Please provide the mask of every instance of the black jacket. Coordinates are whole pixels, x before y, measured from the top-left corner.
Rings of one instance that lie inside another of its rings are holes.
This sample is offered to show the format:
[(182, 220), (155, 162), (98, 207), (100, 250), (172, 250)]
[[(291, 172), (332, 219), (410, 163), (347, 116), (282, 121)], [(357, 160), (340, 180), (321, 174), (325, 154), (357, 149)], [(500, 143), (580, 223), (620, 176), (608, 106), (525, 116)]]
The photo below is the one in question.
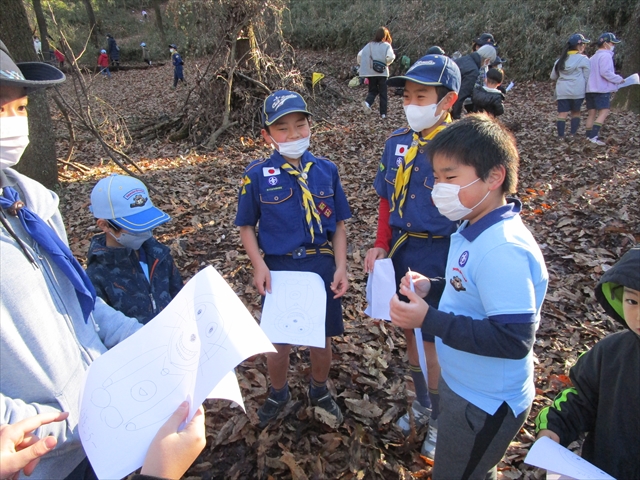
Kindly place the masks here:
[(480, 55), (476, 52), (472, 53), (454, 60), (460, 69), (461, 79), (461, 83), (457, 101), (455, 103), (452, 109), (452, 115), (454, 119), (459, 119), (462, 111), (464, 100), (471, 96), (479, 74), (479, 70), (482, 62)]
[(87, 265), (87, 273), (95, 288), (97, 295), (115, 309), (145, 324), (166, 307), (182, 288), (183, 282), (168, 248), (152, 238), (144, 242), (141, 248), (146, 254), (150, 280), (145, 277), (136, 252), (128, 248), (111, 248), (106, 246), (105, 233), (93, 236), (89, 250)]
[(476, 85), (473, 91), (472, 99), (475, 112), (486, 112), (495, 117), (504, 114), (504, 106), (503, 101), (505, 96), (500, 92), (487, 91), (484, 87)]
[[(596, 344), (592, 349), (581, 356), (569, 372), (573, 387), (562, 391), (556, 398), (552, 406), (544, 408), (536, 419), (536, 432), (547, 428), (559, 435), (561, 444), (565, 446), (578, 438), (581, 433), (587, 433), (582, 449), (582, 457), (617, 479), (640, 479), (640, 462), (637, 457), (640, 450), (640, 417), (637, 404), (640, 397), (640, 335), (630, 330), (625, 330), (608, 336)], [(596, 297), (610, 316), (627, 326), (621, 315), (621, 289), (615, 287), (623, 286), (640, 291), (640, 244), (625, 254), (617, 264), (605, 273), (596, 287)]]

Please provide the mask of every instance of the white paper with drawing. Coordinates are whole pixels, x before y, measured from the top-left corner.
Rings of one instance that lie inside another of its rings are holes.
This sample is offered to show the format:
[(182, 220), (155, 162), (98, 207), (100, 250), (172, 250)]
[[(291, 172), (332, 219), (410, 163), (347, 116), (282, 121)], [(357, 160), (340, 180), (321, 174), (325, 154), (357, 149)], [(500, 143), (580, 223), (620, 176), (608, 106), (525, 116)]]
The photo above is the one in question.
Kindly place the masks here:
[(618, 89), (627, 87), (632, 85), (636, 85), (640, 84), (640, 77), (638, 73), (636, 73), (631, 75), (624, 79), (624, 82), (619, 85), (618, 84)]
[(526, 463), (573, 479), (586, 480), (615, 480), (614, 478), (603, 471), (547, 437), (540, 437), (531, 448), (524, 461)]
[(174, 299), (162, 312), (136, 333), (97, 359), (88, 370), (81, 402), (79, 433), (86, 453), (99, 478), (122, 478), (142, 465), (148, 446), (162, 424), (185, 398), (191, 402), (190, 418), (202, 402), (211, 394), (219, 398), (227, 398), (243, 405), (233, 368), (249, 356), (274, 349), (253, 318), (226, 282), (213, 267), (207, 267), (191, 279)]
[(311, 346), (322, 348), (326, 345), (325, 328), (326, 304), (326, 292), (324, 282), (318, 274), (311, 272), (277, 271), (271, 271), (271, 293), (267, 293), (264, 303), (260, 325), (267, 336), (273, 343), (280, 343)]
[(390, 300), (396, 292), (396, 284), (395, 273), (392, 260), (388, 259), (380, 259), (375, 261), (373, 272), (369, 274), (367, 281), (366, 292), (366, 299), (368, 304), (364, 313), (373, 318), (390, 321), (389, 304)]

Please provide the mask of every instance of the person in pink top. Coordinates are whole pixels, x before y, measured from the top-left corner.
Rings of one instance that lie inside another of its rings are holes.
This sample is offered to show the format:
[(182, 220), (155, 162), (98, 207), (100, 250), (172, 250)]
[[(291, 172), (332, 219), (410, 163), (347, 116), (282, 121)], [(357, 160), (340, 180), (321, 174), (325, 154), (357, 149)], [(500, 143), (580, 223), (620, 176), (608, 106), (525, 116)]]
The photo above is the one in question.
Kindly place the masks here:
[(593, 143), (601, 146), (606, 144), (598, 138), (600, 129), (610, 112), (610, 101), (611, 93), (617, 91), (619, 84), (623, 83), (624, 79), (615, 73), (613, 58), (615, 45), (621, 42), (613, 33), (607, 32), (601, 35), (597, 41), (598, 51), (590, 58), (591, 68), (586, 90), (586, 102), (588, 113), (586, 124), (587, 138)]

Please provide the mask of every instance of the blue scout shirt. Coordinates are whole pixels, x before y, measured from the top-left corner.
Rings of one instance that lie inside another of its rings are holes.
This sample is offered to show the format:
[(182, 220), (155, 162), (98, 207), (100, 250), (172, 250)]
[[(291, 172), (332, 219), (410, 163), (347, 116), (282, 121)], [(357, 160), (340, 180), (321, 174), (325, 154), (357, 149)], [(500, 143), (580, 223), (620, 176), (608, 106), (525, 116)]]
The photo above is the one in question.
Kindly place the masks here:
[[(433, 168), (427, 155), (425, 145), (418, 150), (411, 175), (406, 199), (403, 209), (403, 218), (399, 215), (397, 209), (391, 212), (389, 222), (392, 227), (415, 233), (422, 233), (429, 232), (434, 235), (449, 236), (455, 231), (456, 223), (451, 221), (439, 213), (431, 198), (434, 181)], [(413, 131), (408, 127), (397, 130), (387, 139), (377, 174), (374, 181), (374, 188), (379, 196), (385, 198), (391, 203), (397, 170), (412, 143)]]
[(179, 53), (177, 52), (172, 55), (172, 63), (174, 67), (174, 75), (179, 76), (183, 74), (183, 61)]
[(295, 177), (279, 167), (287, 161), (275, 150), (270, 157), (252, 162), (246, 169), (239, 195), (237, 216), (235, 222), (237, 226), (255, 226), (259, 220), (258, 239), (260, 248), (268, 255), (284, 255), (301, 246), (321, 245), (331, 240), (333, 234), (336, 230), (336, 223), (352, 217), (339, 177), (336, 165), (327, 159), (314, 157), (309, 151), (305, 151), (300, 160), (303, 170), (308, 162), (315, 162), (308, 173), (307, 183), (322, 221), (323, 230), (321, 234), (314, 220), (314, 241), (312, 241), (302, 201), (302, 191)]
[[(443, 378), (455, 393), (490, 414), (494, 414), (502, 403), (507, 402), (516, 417), (531, 404), (535, 395), (532, 346), (540, 319), (540, 312), (548, 283), (548, 276), (543, 256), (534, 238), (520, 218), (521, 203), (517, 200), (491, 212), (473, 225), (464, 222), (452, 236), (446, 271), (446, 282), (438, 309), (430, 309), (423, 325), (436, 336), (436, 346)], [(520, 354), (507, 359), (510, 346), (502, 349), (499, 345), (510, 341), (518, 346), (527, 345)], [(507, 336), (500, 337), (506, 330)], [(528, 338), (522, 338), (523, 331)]]

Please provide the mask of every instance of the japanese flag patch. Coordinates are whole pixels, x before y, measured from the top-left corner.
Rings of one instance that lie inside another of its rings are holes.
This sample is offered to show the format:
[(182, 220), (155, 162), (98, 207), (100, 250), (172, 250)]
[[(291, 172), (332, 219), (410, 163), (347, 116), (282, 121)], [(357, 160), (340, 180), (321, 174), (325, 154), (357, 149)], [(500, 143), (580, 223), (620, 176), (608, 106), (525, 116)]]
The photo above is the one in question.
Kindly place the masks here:
[(280, 173), (280, 169), (275, 167), (263, 167), (263, 176), (268, 177), (268, 176), (279, 175)]
[(409, 146), (407, 145), (398, 144), (396, 147), (395, 154), (397, 156), (405, 156), (409, 148)]

